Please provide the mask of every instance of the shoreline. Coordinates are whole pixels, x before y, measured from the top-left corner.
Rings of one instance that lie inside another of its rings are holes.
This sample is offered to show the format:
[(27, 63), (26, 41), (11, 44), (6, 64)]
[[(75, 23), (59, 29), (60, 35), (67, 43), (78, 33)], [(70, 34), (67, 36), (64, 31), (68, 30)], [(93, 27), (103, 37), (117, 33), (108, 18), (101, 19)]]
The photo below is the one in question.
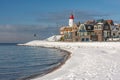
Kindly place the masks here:
[(43, 74), (34, 74), (24, 78), (18, 79), (16, 80), (30, 80), (35, 79), (39, 77), (39, 78), (51, 73), (61, 68), (66, 62), (66, 61), (70, 59), (72, 53), (66, 50), (58, 48), (52, 47), (47, 48), (49, 47), (43, 47), (39, 46), (42, 48), (54, 49), (58, 50), (57, 49), (61, 52), (64, 52), (66, 54), (63, 59), (65, 59), (60, 62), (56, 64), (56, 66), (50, 69), (46, 70), (47, 71)]
[(120, 54), (119, 55), (120, 49), (120, 42), (98, 42), (92, 43), (94, 42), (84, 43), (86, 42), (82, 43), (78, 42), (77, 43), (67, 42), (69, 43), (61, 42), (56, 42), (38, 41), (32, 41), (25, 44), (23, 45), (28, 46), (41, 46), (49, 48), (50, 47), (66, 50), (71, 53), (71, 58), (65, 62), (65, 64), (63, 66), (49, 74), (46, 75), (42, 77), (37, 76), (39, 77), (30, 80), (120, 80), (120, 76), (119, 78), (120, 72)]

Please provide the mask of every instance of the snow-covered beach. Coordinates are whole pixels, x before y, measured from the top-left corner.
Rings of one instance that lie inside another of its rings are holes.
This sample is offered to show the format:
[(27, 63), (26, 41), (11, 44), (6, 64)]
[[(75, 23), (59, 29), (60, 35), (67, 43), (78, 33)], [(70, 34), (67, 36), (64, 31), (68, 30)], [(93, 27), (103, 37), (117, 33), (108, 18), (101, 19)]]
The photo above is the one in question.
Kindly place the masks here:
[(66, 50), (72, 53), (71, 56), (71, 58), (67, 60), (65, 64), (58, 69), (42, 77), (38, 77), (31, 80), (120, 80), (120, 42), (55, 42), (43, 41), (35, 40), (37, 41), (32, 41), (25, 44), (21, 44), (21, 45), (30, 46), (37, 46), (55, 48), (59, 48), (65, 50)]

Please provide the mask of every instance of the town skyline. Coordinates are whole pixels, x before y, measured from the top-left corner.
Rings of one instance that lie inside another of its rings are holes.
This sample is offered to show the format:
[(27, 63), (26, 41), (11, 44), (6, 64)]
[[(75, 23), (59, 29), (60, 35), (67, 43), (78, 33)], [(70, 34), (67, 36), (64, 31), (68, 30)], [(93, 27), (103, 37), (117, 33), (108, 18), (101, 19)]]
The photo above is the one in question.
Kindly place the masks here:
[[(82, 22), (87, 20), (96, 19), (100, 19), (102, 18), (107, 19), (111, 19), (119, 23), (120, 21), (120, 12), (118, 9), (120, 2), (119, 0), (113, 0), (115, 1), (109, 0), (90, 1), (88, 0), (81, 1), (79, 0), (74, 1), (72, 0), (65, 0), (67, 1), (61, 0), (51, 0), (53, 1), (45, 0), (25, 0), (27, 1), (21, 0), (0, 0), (0, 12), (1, 10), (0, 17), (0, 43), (11, 42), (25, 42), (34, 39), (33, 35), (36, 31), (39, 35), (42, 35), (38, 33), (42, 31), (44, 32), (43, 35), (47, 30), (49, 26), (50, 30), (52, 26), (52, 28), (58, 27), (62, 25), (67, 25), (68, 23), (69, 14), (73, 13), (75, 16), (75, 22), (82, 21)], [(56, 30), (54, 29), (50, 31), (53, 32), (51, 31)], [(44, 35), (42, 36), (47, 36), (45, 35)]]

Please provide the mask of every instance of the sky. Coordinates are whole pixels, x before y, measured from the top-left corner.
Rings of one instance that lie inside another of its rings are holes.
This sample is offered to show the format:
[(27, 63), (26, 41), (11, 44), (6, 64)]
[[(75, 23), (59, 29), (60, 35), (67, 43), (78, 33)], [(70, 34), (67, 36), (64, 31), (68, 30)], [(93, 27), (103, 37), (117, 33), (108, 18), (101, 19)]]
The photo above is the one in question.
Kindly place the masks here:
[[(120, 4), (120, 0), (0, 0), (0, 43), (14, 43), (12, 42), (19, 43), (26, 42), (31, 40), (38, 39), (44, 39), (50, 36), (55, 34), (59, 34), (59, 27), (63, 26), (64, 25), (68, 25), (68, 22), (69, 16), (72, 12), (75, 16), (75, 22), (79, 22), (77, 21), (83, 22), (87, 20), (96, 19), (102, 19), (100, 18), (109, 19), (113, 19), (114, 21), (115, 22), (120, 23), (120, 9), (119, 11)], [(32, 35), (37, 34), (36, 38)]]

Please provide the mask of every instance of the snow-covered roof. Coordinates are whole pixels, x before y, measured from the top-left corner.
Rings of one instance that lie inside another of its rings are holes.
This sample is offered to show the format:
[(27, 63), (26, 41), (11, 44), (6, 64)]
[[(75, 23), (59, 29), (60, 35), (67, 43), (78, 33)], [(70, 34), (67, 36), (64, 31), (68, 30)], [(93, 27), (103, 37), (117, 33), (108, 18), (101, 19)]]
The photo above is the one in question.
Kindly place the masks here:
[(61, 27), (60, 30), (64, 30), (65, 29), (65, 25), (64, 27)]
[(114, 23), (114, 25), (118, 26), (119, 24), (118, 23)]
[(61, 37), (61, 35), (54, 35), (50, 37), (44, 40), (51, 41), (59, 41)]
[(101, 22), (97, 23), (97, 24), (102, 25), (104, 23), (99, 23)]

